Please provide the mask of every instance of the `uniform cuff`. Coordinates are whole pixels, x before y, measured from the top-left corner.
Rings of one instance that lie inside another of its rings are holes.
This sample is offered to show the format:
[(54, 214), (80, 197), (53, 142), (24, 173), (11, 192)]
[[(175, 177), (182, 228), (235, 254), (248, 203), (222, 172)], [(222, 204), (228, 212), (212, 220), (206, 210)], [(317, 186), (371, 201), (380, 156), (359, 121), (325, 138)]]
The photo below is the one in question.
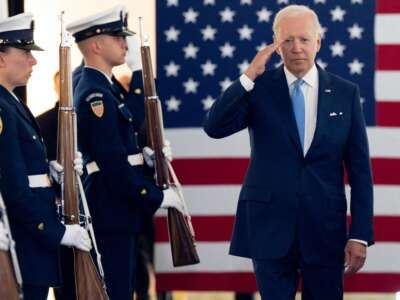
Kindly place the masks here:
[(364, 241), (365, 240), (354, 239), (350, 239), (348, 240), (353, 241), (363, 244), (364, 246), (368, 246), (368, 242)]
[(242, 74), (239, 79), (240, 82), (244, 89), (248, 92), (250, 92), (254, 87), (254, 83), (246, 74)]

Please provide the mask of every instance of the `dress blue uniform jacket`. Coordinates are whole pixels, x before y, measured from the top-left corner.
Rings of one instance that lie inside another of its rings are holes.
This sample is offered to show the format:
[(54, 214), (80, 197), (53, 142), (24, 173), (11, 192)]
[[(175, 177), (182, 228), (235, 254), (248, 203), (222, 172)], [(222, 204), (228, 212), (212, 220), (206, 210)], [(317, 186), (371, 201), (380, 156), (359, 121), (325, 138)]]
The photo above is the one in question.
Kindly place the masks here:
[[(299, 250), (307, 263), (326, 265), (343, 265), (345, 244), (349, 238), (363, 240), (373, 244), (373, 188), (366, 131), (357, 86), (347, 81), (318, 68), (319, 76), (318, 109), (316, 131), (310, 148), (304, 158), (285, 75), (282, 67), (265, 73), (256, 79), (254, 89), (247, 93), (238, 80), (231, 85), (214, 104), (207, 115), (204, 126), (206, 133), (213, 138), (224, 138), (247, 127), (250, 137), (251, 153), (249, 166), (240, 194), (230, 250), (230, 254), (258, 259), (276, 259), (285, 256), (294, 243), (298, 243)], [(344, 186), (344, 169), (346, 169), (351, 190), (351, 225), (347, 229), (346, 220), (346, 211), (347, 207)]]
[(38, 126), (33, 117), (24, 104), (18, 102), (4, 87), (0, 85), (0, 116), (2, 125), (0, 131), (0, 189), (3, 195), (8, 212), (12, 234), (16, 242), (16, 247), (24, 284), (43, 286), (55, 286), (60, 283), (58, 253), (58, 248), (66, 228), (58, 220), (55, 203), (55, 192), (52, 187), (34, 188), (29, 187), (28, 175), (45, 174), (49, 173), (46, 151)]
[[(160, 205), (163, 197), (161, 190), (156, 186), (154, 180), (146, 176), (146, 166), (131, 166), (127, 160), (128, 155), (142, 153), (142, 149), (139, 143), (139, 131), (143, 121), (143, 98), (134, 100), (132, 92), (128, 95), (117, 85), (112, 85), (102, 73), (94, 69), (84, 68), (78, 84), (74, 92), (74, 97), (77, 105), (78, 127), (78, 140), (79, 148), (83, 155), (85, 165), (95, 160), (100, 170), (87, 176), (84, 183), (95, 230), (99, 232), (120, 233), (136, 233), (142, 230), (143, 220), (154, 214)], [(104, 112), (101, 117), (96, 116), (91, 107), (97, 103), (103, 106)], [(139, 107), (136, 111), (134, 101)]]

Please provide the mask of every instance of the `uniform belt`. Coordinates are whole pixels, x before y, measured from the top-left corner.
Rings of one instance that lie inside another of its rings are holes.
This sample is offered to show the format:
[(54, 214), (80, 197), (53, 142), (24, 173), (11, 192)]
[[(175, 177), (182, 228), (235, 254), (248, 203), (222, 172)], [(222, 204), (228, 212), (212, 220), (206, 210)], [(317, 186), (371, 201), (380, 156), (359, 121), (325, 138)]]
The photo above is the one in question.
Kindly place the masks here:
[[(131, 166), (136, 166), (143, 165), (144, 163), (144, 159), (142, 153), (137, 153), (139, 154), (135, 154), (129, 155), (127, 156), (127, 160)], [(92, 174), (96, 172), (100, 171), (100, 169), (96, 161), (89, 162), (91, 163), (86, 164), (86, 168), (88, 175)]]
[(49, 176), (47, 175), (49, 174), (39, 174), (35, 175), (29, 175), (28, 177), (29, 183), (29, 187), (32, 188), (40, 188), (51, 187), (51, 181)]

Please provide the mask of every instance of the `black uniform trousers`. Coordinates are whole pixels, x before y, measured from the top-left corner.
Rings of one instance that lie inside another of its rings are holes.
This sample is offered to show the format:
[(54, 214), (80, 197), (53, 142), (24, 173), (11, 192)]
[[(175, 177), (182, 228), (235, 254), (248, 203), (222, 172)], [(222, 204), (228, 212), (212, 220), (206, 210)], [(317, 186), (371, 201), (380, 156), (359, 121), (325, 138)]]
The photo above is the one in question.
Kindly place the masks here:
[(49, 289), (49, 287), (37, 286), (30, 285), (26, 285), (24, 284), (23, 286), (24, 300), (47, 300)]
[(105, 281), (110, 300), (131, 300), (133, 295), (135, 280), (137, 236), (133, 234), (120, 234), (104, 233), (96, 232), (96, 239), (99, 251), (102, 257), (102, 264), (104, 269)]

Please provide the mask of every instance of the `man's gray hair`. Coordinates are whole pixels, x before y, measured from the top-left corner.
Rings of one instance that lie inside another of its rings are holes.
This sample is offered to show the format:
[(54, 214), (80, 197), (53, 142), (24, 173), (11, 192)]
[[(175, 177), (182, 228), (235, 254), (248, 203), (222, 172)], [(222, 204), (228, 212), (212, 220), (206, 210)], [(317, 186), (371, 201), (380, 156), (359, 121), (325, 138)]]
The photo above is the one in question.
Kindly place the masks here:
[(273, 24), (273, 31), (275, 36), (277, 36), (278, 30), (279, 28), (279, 24), (282, 18), (287, 17), (291, 17), (300, 15), (309, 14), (313, 17), (316, 28), (316, 30), (317, 34), (322, 35), (323, 31), (317, 15), (314, 10), (310, 9), (308, 6), (302, 5), (289, 5), (280, 10), (275, 16)]

